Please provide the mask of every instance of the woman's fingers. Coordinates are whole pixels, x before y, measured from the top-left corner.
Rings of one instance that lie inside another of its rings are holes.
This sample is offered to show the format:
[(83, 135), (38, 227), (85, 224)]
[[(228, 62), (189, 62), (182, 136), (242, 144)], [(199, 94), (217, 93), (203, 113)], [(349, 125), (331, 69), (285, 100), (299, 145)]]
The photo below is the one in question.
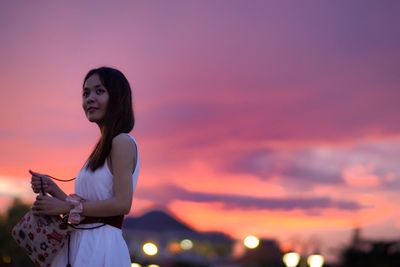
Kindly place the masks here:
[(32, 184), (31, 187), (34, 193), (39, 193), (41, 188), (40, 189), (40, 184), (39, 186)]
[(48, 179), (48, 175), (35, 172), (31, 170), (29, 170), (29, 171), (32, 176), (32, 180), (39, 180), (43, 179), (44, 180)]
[(54, 211), (55, 204), (54, 201), (53, 197), (40, 195), (36, 197), (36, 201), (33, 203), (32, 208), (32, 212), (36, 215), (56, 215), (56, 213)]
[(43, 177), (39, 176), (32, 175), (31, 179), (32, 181), (36, 181), (45, 180)]
[(44, 179), (36, 176), (32, 176), (31, 180), (31, 184), (34, 185), (39, 185), (39, 187), (42, 183), (44, 184), (46, 183), (47, 185), (47, 181)]
[(47, 187), (48, 185), (49, 184), (45, 181), (41, 182), (42, 181), (31, 181), (31, 185), (34, 186), (40, 186), (38, 187), (42, 186)]
[(28, 171), (32, 174), (31, 182), (31, 186), (34, 193), (39, 193), (42, 189), (45, 190), (49, 187), (49, 183), (47, 180), (48, 178), (46, 177), (47, 175), (35, 172), (31, 170)]
[(32, 213), (35, 215), (44, 215), (44, 211), (39, 208), (35, 207), (32, 207)]
[(33, 204), (33, 208), (37, 209), (35, 210), (40, 210), (45, 208), (47, 203), (47, 201), (49, 197), (47, 196), (38, 195), (36, 198), (36, 200)]
[(42, 173), (35, 172), (31, 170), (29, 170), (29, 173), (33, 175), (33, 176), (42, 177), (47, 175), (44, 174), (40, 174)]
[(32, 206), (32, 211), (37, 212), (41, 211), (42, 209), (42, 205), (40, 205), (40, 203), (35, 202)]
[(38, 188), (32, 188), (33, 192), (36, 193), (40, 193), (40, 189)]
[(42, 188), (45, 190), (49, 187), (48, 186), (47, 182), (40, 183), (42, 182), (39, 181), (32, 181), (31, 184), (32, 189), (35, 193), (39, 193)]
[(45, 195), (38, 195), (37, 197), (36, 195), (36, 200), (39, 201), (46, 202), (51, 200), (52, 198), (52, 197)]

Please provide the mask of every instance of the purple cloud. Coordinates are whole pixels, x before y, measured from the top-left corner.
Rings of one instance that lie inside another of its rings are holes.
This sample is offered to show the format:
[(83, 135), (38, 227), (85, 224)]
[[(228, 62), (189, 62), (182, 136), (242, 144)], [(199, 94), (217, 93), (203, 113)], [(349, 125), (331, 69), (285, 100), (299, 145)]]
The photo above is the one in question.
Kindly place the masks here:
[[(259, 149), (247, 151), (239, 151), (236, 153), (230, 153), (229, 156), (223, 158), (220, 167), (227, 172), (234, 173), (250, 174), (255, 175), (263, 179), (268, 179), (275, 176), (283, 177), (282, 179), (298, 183), (305, 185), (310, 184), (343, 184), (340, 165), (332, 168), (332, 164), (337, 164), (341, 164), (337, 162), (333, 162), (329, 163), (328, 160), (320, 158), (311, 151), (304, 150), (298, 151), (281, 151), (266, 148), (268, 149)], [(326, 160), (326, 165), (322, 164)]]
[(208, 203), (220, 203), (226, 209), (245, 209), (268, 210), (284, 210), (288, 211), (296, 209), (304, 210), (323, 209), (332, 208), (340, 210), (355, 211), (365, 208), (363, 205), (355, 201), (347, 200), (336, 200), (329, 197), (294, 197), (280, 198), (258, 197), (229, 194), (222, 194), (202, 192), (190, 191), (177, 186), (170, 185), (166, 186), (163, 186), (147, 188), (141, 188), (136, 196), (136, 197), (158, 202), (156, 204), (167, 204), (177, 200), (197, 202)]

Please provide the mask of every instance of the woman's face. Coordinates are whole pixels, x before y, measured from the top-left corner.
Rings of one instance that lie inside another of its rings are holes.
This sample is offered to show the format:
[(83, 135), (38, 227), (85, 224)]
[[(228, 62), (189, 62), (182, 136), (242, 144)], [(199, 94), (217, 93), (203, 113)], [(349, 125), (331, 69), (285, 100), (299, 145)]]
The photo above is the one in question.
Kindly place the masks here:
[(84, 84), (82, 95), (82, 106), (87, 117), (90, 122), (94, 122), (101, 125), (106, 113), (108, 104), (109, 96), (107, 89), (103, 86), (98, 75), (99, 74), (93, 74), (88, 78)]

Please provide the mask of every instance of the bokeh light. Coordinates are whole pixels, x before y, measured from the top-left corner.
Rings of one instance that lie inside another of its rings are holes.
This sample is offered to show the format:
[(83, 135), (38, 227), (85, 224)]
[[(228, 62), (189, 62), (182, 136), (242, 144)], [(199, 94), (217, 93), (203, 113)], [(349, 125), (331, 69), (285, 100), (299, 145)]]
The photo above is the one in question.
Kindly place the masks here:
[(193, 248), (193, 243), (192, 241), (188, 239), (185, 239), (181, 241), (180, 244), (181, 248), (184, 250), (189, 250)]
[(259, 239), (257, 237), (253, 236), (249, 235), (251, 236), (247, 236), (244, 240), (244, 243), (245, 247), (250, 248), (248, 249), (253, 249), (257, 247), (258, 247), (259, 243)]
[(312, 254), (314, 255), (310, 255), (307, 259), (307, 262), (310, 267), (322, 267), (324, 263), (324, 257), (318, 254)]
[(287, 267), (296, 267), (300, 260), (300, 257), (298, 253), (294, 252), (290, 252), (283, 255), (283, 261)]
[(153, 256), (157, 254), (158, 253), (158, 249), (156, 245), (152, 243), (148, 242), (143, 245), (143, 249), (144, 253), (150, 256)]

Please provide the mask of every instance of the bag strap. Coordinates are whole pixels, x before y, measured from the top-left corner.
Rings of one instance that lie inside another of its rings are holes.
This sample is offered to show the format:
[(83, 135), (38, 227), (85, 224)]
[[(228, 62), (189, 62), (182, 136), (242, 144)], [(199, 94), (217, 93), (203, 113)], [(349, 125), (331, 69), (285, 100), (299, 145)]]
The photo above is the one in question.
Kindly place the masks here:
[[(68, 239), (67, 248), (67, 263), (66, 267), (71, 267), (70, 260), (70, 242), (71, 236), (69, 232), (67, 235)], [(92, 227), (86, 228), (81, 228), (74, 226), (71, 224), (67, 222), (67, 224), (71, 227), (75, 229), (84, 230), (89, 230), (99, 228), (104, 226), (107, 224), (104, 224)]]
[(44, 178), (40, 177), (41, 187), (40, 192), (41, 190), (42, 195), (46, 195), (45, 194), (43, 186), (43, 179)]
[(45, 175), (55, 180), (63, 182), (67, 182), (75, 180), (77, 177), (76, 177), (69, 179), (62, 179), (56, 178), (52, 176), (48, 175)]
[[(45, 174), (43, 175), (46, 176), (52, 179), (63, 182), (67, 182), (72, 181), (76, 179), (76, 177), (69, 179), (62, 179), (56, 178), (52, 176)], [(46, 195), (45, 194), (43, 186), (43, 178), (44, 177), (40, 176), (41, 186), (41, 191), (42, 195)]]

